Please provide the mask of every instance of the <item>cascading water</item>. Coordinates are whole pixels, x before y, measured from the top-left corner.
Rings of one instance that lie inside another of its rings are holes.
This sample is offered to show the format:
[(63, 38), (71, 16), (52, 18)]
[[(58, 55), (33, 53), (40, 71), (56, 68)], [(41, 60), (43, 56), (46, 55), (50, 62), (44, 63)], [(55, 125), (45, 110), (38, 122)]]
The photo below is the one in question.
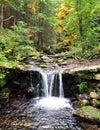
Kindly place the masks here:
[(57, 110), (63, 108), (68, 108), (73, 109), (69, 99), (65, 98), (64, 97), (63, 85), (62, 78), (62, 73), (57, 70), (55, 71), (51, 71), (47, 73), (47, 72), (40, 71), (42, 78), (42, 98), (34, 105), (37, 107), (43, 109), (53, 110)]
[(62, 75), (63, 74), (59, 73), (59, 91), (60, 95), (59, 93), (60, 97), (64, 97), (63, 84), (62, 79)]
[[(53, 71), (48, 73), (41, 72), (42, 77), (42, 81), (43, 91), (44, 92), (43, 96), (48, 97), (56, 96), (60, 97), (64, 97), (63, 87), (62, 78), (62, 74), (55, 71), (56, 72)], [(54, 92), (55, 90), (55, 95), (53, 94)]]
[[(26, 109), (22, 108), (24, 111), (25, 115), (26, 115), (27, 112), (27, 116), (31, 118), (33, 121), (34, 127), (33, 125), (34, 130), (82, 130), (78, 125), (76, 120), (73, 116), (72, 114), (74, 110), (71, 104), (71, 102), (69, 98), (64, 98), (63, 86), (62, 77), (62, 73), (57, 70), (48, 72), (44, 72), (40, 70), (41, 71), (39, 71), (41, 75), (40, 79), (41, 89), (42, 90), (41, 93), (42, 93), (40, 97), (36, 98), (33, 98), (30, 103)], [(39, 89), (38, 90), (39, 92)]]
[[(26, 101), (16, 112), (14, 108), (14, 112), (16, 113), (15, 116), (12, 116), (11, 117), (9, 122), (11, 126), (11, 129), (29, 130), (33, 129), (31, 130), (82, 130), (74, 116), (72, 114), (74, 110), (71, 104), (70, 99), (66, 98), (64, 98), (63, 86), (62, 77), (62, 73), (58, 71), (51, 71), (47, 73), (40, 70), (38, 70), (39, 74), (39, 79), (35, 87), (34, 88), (33, 82), (36, 77), (31, 73), (30, 74), (30, 80), (31, 82), (29, 84), (33, 90), (34, 91), (36, 92), (36, 98), (31, 99), (27, 101)], [(7, 126), (6, 129), (4, 125), (4, 130), (10, 130)], [(11, 114), (13, 115), (15, 113)], [(15, 129), (14, 127), (15, 124)], [(12, 120), (13, 118), (13, 122)]]

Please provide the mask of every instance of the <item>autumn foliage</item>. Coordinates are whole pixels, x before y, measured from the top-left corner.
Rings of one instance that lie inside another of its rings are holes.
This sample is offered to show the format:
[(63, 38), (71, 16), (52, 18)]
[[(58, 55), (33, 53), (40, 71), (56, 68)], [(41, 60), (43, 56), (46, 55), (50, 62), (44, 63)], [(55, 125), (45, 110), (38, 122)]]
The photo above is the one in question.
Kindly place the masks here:
[(75, 36), (75, 34), (70, 34), (67, 29), (68, 18), (67, 20), (67, 18), (69, 14), (73, 11), (73, 8), (71, 8), (63, 1), (61, 4), (61, 6), (59, 10), (58, 9), (57, 18), (57, 25), (56, 23), (57, 29), (56, 30), (58, 37), (58, 41), (60, 45), (61, 46), (65, 47), (68, 46), (72, 46), (73, 44), (73, 39)]

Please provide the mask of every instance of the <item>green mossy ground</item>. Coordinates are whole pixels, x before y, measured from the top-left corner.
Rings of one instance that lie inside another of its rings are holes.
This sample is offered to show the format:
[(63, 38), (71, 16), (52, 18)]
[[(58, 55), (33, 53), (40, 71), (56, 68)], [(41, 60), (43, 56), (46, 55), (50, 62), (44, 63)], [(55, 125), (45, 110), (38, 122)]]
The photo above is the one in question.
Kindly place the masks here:
[(76, 115), (77, 115), (86, 119), (88, 119), (92, 121), (98, 121), (99, 123), (100, 119), (100, 109), (94, 108), (96, 107), (88, 106), (84, 106), (80, 108), (81, 109), (76, 110)]

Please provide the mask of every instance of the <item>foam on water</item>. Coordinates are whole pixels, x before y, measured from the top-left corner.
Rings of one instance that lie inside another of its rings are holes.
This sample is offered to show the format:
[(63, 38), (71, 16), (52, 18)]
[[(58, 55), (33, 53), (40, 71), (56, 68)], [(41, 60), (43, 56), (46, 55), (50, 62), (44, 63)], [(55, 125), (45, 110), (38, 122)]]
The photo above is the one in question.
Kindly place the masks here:
[(73, 109), (69, 99), (59, 97), (55, 97), (51, 96), (53, 97), (45, 97), (41, 99), (36, 102), (35, 107), (43, 109), (52, 110), (56, 110), (66, 108)]

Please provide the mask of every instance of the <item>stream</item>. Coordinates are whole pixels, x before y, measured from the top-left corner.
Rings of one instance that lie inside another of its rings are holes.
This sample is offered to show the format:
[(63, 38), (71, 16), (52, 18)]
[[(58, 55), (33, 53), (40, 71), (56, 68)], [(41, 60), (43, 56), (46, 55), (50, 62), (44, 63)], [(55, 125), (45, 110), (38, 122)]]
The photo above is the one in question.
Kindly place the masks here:
[(11, 112), (9, 117), (7, 121), (5, 126), (4, 124), (0, 130), (83, 130), (79, 125), (79, 123), (75, 117), (73, 117), (73, 114), (74, 110), (70, 101), (70, 99), (66, 98), (53, 97), (50, 97), (46, 98), (34, 98), (24, 102), (17, 111), (16, 109)]
[[(37, 85), (35, 90), (36, 94), (36, 97), (27, 101), (28, 100), (24, 101), (20, 106), (19, 104), (17, 109), (16, 104), (11, 107), (11, 111), (8, 111), (9, 115), (9, 118), (6, 119), (6, 123), (3, 124), (0, 130), (82, 130), (77, 119), (73, 116), (74, 109), (72, 105), (71, 100), (68, 98), (64, 98), (64, 94), (62, 78), (62, 74), (60, 71), (56, 70), (55, 71), (51, 71), (47, 72), (39, 71), (41, 75), (41, 87), (37, 87)], [(34, 90), (33, 86), (32, 81), (33, 80), (32, 75), (30, 75), (31, 87)]]
[[(99, 125), (98, 127), (95, 123), (93, 124), (86, 124), (89, 122), (84, 122), (74, 115), (75, 109), (69, 95), (65, 97), (64, 87), (69, 87), (67, 86), (63, 86), (62, 74), (64, 69), (62, 69), (57, 66), (56, 65), (56, 69), (50, 70), (42, 70), (36, 67), (32, 67), (33, 72), (38, 72), (37, 75), (33, 75), (32, 71), (29, 72), (28, 79), (28, 84), (30, 87), (30, 91), (31, 89), (34, 93), (35, 97), (30, 99), (26, 99), (26, 98), (20, 95), (19, 95), (18, 99), (11, 99), (6, 103), (6, 107), (3, 108), (0, 112), (0, 130), (99, 130)], [(21, 78), (25, 80), (27, 81), (27, 79), (28, 78), (24, 79), (23, 76)], [(35, 80), (36, 81), (36, 85), (34, 85)]]

